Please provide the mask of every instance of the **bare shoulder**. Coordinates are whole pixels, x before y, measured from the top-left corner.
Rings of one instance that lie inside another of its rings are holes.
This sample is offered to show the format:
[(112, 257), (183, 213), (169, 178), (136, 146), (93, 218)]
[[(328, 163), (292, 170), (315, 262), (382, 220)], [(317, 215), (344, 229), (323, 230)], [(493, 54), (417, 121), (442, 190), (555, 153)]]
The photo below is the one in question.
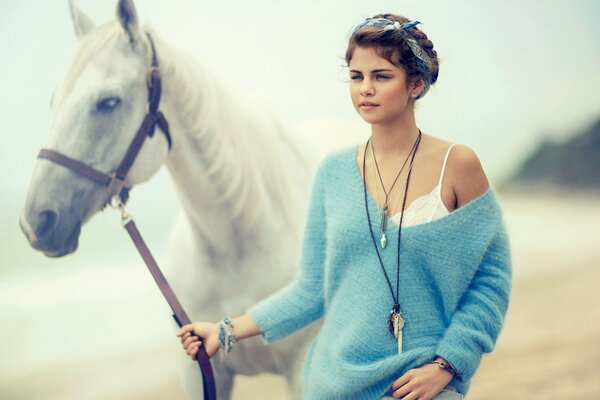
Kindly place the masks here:
[(456, 143), (452, 149), (448, 158), (447, 165), (450, 181), (456, 197), (456, 208), (463, 206), (484, 193), (489, 188), (489, 182), (478, 157), (474, 150), (463, 144)]

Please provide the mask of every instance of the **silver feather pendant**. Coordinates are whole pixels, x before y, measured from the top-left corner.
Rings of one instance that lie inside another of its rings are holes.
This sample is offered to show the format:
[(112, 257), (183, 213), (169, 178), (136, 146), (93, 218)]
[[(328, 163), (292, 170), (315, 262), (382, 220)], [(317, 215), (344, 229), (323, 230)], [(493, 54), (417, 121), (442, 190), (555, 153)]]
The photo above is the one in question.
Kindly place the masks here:
[(387, 241), (386, 233), (387, 225), (387, 212), (388, 206), (389, 205), (385, 204), (383, 210), (381, 222), (380, 227), (382, 234), (380, 240), (380, 244), (382, 249), (386, 247)]
[(401, 313), (396, 313), (394, 316), (394, 322), (393, 320), (394, 330), (394, 335), (398, 340), (398, 352), (401, 353), (402, 351), (402, 332), (403, 334), (404, 321), (403, 317)]
[(390, 313), (388, 320), (388, 328), (390, 332), (397, 338), (398, 344), (398, 349), (399, 355), (402, 351), (402, 339), (403, 329), (405, 321), (401, 312), (397, 308), (393, 308)]

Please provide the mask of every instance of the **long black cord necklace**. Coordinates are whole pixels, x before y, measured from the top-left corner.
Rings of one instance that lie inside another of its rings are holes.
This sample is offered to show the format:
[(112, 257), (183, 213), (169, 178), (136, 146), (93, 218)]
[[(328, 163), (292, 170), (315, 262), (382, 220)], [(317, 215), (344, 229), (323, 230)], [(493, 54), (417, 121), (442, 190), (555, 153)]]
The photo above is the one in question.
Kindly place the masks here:
[(363, 175), (364, 197), (366, 211), (369, 228), (375, 249), (383, 272), (389, 287), (394, 303), (393, 307), (388, 318), (388, 331), (394, 335), (398, 340), (398, 352), (402, 353), (402, 330), (404, 326), (404, 321), (402, 313), (400, 309), (399, 300), (399, 287), (400, 255), (401, 229), (409, 183), (415, 156), (419, 146), (422, 134), (419, 128), (419, 134), (416, 141), (410, 164), (406, 181), (398, 232), (397, 270), (396, 289), (396, 295), (395, 295), (382, 261), (372, 228), (367, 198), (366, 175), (366, 151), (371, 139), (370, 137), (366, 144), (363, 159)]

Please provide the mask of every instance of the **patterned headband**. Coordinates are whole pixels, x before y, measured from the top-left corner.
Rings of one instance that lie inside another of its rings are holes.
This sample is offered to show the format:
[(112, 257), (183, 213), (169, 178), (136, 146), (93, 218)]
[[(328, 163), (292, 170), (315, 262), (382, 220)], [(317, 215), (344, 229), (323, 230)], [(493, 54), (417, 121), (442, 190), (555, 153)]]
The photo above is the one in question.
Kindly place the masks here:
[(365, 27), (372, 26), (384, 26), (383, 30), (390, 30), (394, 29), (399, 30), (403, 29), (403, 30), (412, 28), (421, 23), (420, 21), (414, 21), (401, 24), (397, 21), (393, 21), (389, 19), (385, 18), (367, 18), (366, 20), (360, 23), (354, 28), (353, 33)]
[[(417, 67), (422, 71), (425, 78), (425, 88), (417, 98), (418, 99), (424, 96), (429, 89), (431, 82), (431, 71), (430, 69), (431, 61), (430, 57), (426, 54), (416, 40), (406, 33), (405, 39), (412, 52), (417, 59)], [(352, 35), (358, 31), (366, 27), (373, 26), (382, 27), (382, 31), (393, 30), (400, 31), (407, 33), (408, 29), (412, 28), (421, 23), (420, 21), (413, 21), (401, 24), (399, 21), (395, 21), (385, 18), (368, 18), (356, 26), (352, 32)]]

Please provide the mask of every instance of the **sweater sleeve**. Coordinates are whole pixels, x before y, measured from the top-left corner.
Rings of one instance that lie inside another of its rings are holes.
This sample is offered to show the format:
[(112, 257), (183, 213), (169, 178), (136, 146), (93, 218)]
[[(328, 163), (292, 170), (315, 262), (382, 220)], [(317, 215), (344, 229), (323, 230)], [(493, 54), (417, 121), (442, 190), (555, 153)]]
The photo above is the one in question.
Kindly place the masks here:
[(437, 343), (436, 354), (446, 360), (456, 368), (459, 374), (456, 378), (467, 382), (473, 377), (480, 363), (483, 353), (488, 353), (493, 350), (507, 311), (512, 283), (511, 278), (512, 272), (510, 251), (504, 224), (502, 228), (491, 243), (468, 288), (462, 297), (441, 340)]
[(290, 283), (268, 297), (260, 301), (246, 311), (261, 331), (263, 342), (267, 344), (290, 335), (305, 326), (321, 317), (324, 312), (324, 299), (323, 270), (326, 254), (326, 217), (324, 200), (325, 196), (325, 159), (319, 165), (315, 173), (309, 198), (308, 212), (306, 218), (298, 272), (296, 278)]

